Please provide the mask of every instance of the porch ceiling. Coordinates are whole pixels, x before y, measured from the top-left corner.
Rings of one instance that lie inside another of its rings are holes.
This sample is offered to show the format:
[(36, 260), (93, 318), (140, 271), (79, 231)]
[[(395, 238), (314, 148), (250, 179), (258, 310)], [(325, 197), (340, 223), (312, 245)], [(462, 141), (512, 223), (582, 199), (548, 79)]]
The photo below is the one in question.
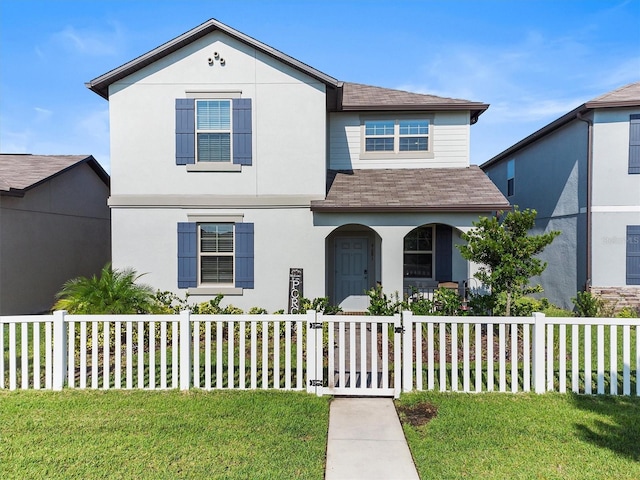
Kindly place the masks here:
[(472, 166), (465, 168), (380, 169), (341, 171), (328, 171), (328, 192), (325, 200), (311, 202), (311, 210), (320, 212), (488, 212), (510, 208), (509, 202), (479, 167)]

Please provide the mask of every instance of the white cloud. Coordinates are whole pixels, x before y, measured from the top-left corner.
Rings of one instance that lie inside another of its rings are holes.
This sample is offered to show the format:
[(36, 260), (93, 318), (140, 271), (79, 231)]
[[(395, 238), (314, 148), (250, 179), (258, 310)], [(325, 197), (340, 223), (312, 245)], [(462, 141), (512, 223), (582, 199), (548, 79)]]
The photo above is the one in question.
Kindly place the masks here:
[[(62, 30), (53, 34), (52, 39), (53, 42), (61, 45), (68, 50), (72, 52), (84, 55), (97, 56), (108, 56), (117, 55), (126, 39), (122, 28), (118, 23), (110, 22), (108, 30), (96, 30), (88, 28), (79, 28), (69, 25)], [(36, 51), (41, 50), (36, 47)]]

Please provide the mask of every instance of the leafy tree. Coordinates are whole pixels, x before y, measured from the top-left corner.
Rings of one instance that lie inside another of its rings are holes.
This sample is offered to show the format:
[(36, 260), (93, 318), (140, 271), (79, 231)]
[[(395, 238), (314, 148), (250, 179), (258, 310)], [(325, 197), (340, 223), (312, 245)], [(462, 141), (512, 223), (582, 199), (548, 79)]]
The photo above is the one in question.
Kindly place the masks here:
[(495, 217), (481, 217), (479, 221), (473, 223), (475, 228), (461, 235), (468, 244), (458, 246), (462, 257), (481, 265), (479, 270), (474, 276), (491, 289), (492, 304), (501, 292), (506, 294), (505, 316), (510, 316), (512, 298), (542, 290), (539, 286), (529, 287), (529, 279), (544, 272), (547, 264), (535, 257), (561, 233), (554, 231), (538, 235), (527, 234), (535, 226), (536, 211), (529, 209), (520, 211), (516, 205), (513, 210), (507, 213), (501, 212)]
[(113, 269), (110, 263), (103, 267), (99, 278), (94, 274), (91, 278), (77, 277), (66, 282), (56, 296), (58, 299), (53, 308), (57, 310), (66, 310), (72, 314), (125, 314), (154, 313), (160, 309), (160, 305), (155, 298), (153, 289), (147, 285), (135, 283), (143, 275), (138, 275), (134, 270), (129, 268), (121, 270)]

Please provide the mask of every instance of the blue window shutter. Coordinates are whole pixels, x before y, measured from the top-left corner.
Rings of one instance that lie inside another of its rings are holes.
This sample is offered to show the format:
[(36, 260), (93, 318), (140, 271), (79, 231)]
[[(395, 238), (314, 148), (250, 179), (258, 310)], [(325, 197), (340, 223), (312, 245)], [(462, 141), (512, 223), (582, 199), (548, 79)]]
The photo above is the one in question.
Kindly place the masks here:
[(178, 224), (178, 288), (197, 287), (197, 223), (184, 223), (182, 222)]
[(176, 117), (176, 165), (195, 164), (195, 99), (176, 99), (176, 105), (175, 109)]
[(626, 259), (626, 285), (640, 285), (640, 225), (636, 225), (634, 226), (627, 226)]
[(436, 227), (436, 254), (436, 281), (452, 281), (452, 228), (447, 225), (442, 225), (438, 224)]
[(640, 114), (632, 114), (630, 117), (630, 126), (629, 149), (629, 174), (640, 174)]
[(235, 236), (236, 246), (235, 259), (236, 276), (235, 287), (240, 288), (254, 289), (254, 223), (237, 223), (235, 226)]
[(240, 165), (252, 165), (252, 129), (251, 98), (239, 98), (233, 100), (233, 163)]

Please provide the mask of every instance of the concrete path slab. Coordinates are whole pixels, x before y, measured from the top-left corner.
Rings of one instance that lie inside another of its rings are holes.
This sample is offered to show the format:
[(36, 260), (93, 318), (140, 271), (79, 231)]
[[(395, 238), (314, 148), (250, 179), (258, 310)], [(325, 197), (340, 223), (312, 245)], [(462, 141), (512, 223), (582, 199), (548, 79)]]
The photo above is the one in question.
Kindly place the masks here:
[(325, 480), (356, 480), (360, 479), (373, 480), (420, 480), (417, 472), (392, 400), (388, 398), (336, 398), (331, 402), (330, 413)]

